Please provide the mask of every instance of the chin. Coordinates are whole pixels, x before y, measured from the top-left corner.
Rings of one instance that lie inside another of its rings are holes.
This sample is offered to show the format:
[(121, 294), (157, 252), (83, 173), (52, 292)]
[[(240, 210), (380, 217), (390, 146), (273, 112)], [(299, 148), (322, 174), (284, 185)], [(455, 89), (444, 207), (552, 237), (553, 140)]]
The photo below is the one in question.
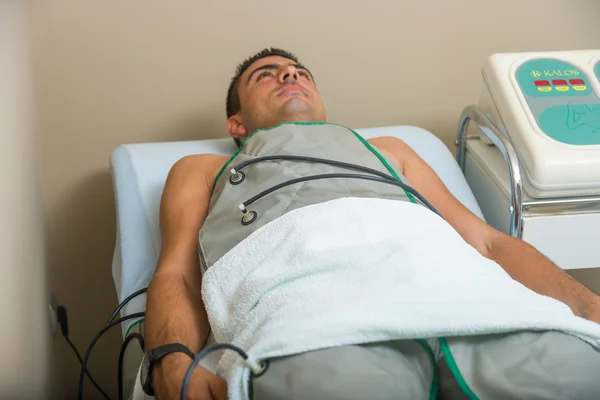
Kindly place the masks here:
[(311, 105), (302, 99), (298, 98), (293, 98), (284, 103), (280, 110), (280, 115), (286, 118), (290, 118), (294, 119), (299, 118), (306, 118), (311, 116), (315, 114), (314, 110)]

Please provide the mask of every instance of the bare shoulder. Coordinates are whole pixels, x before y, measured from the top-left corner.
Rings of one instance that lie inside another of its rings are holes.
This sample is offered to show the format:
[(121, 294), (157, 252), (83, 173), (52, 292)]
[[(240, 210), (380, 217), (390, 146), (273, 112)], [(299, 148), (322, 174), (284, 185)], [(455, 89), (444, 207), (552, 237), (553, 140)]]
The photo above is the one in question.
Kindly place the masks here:
[(398, 138), (391, 136), (384, 136), (373, 138), (368, 140), (368, 142), (379, 149), (387, 156), (393, 160), (399, 168), (404, 169), (404, 164), (407, 160), (413, 151), (405, 142)]
[(172, 180), (186, 183), (190, 181), (212, 183), (220, 170), (229, 159), (229, 157), (215, 154), (192, 154), (184, 157), (177, 161), (172, 167), (169, 173), (168, 181)]
[(382, 136), (380, 137), (376, 137), (368, 140), (368, 142), (382, 149), (390, 151), (403, 151), (410, 148), (405, 142), (400, 139), (396, 137), (390, 136)]

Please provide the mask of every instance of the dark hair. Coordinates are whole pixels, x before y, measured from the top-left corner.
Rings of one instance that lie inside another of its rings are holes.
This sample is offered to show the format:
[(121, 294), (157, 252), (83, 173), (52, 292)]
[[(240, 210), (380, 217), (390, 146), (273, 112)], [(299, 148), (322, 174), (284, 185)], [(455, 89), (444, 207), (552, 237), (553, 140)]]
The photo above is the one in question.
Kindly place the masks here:
[[(235, 74), (231, 80), (227, 93), (226, 106), (226, 114), (228, 118), (237, 113), (241, 110), (241, 105), (239, 95), (239, 81), (242, 74), (255, 62), (260, 59), (271, 56), (278, 56), (286, 58), (298, 63), (299, 62), (296, 56), (291, 53), (281, 49), (275, 48), (266, 48), (248, 58), (238, 65)], [(240, 139), (234, 138), (234, 140), (239, 147), (241, 143)]]

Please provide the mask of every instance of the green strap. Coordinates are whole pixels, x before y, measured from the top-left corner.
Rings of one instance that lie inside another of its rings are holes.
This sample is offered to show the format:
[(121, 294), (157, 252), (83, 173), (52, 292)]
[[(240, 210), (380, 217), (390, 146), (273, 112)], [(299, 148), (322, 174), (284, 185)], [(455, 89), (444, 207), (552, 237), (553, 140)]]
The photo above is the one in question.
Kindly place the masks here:
[(446, 338), (440, 338), (439, 340), (442, 352), (449, 367), (454, 377), (457, 381), (462, 391), (468, 396), (470, 400), (479, 400), (478, 396), (473, 392), (462, 375), (452, 354), (449, 346), (447, 342)]
[(247, 140), (253, 135), (250, 135), (242, 141), (242, 142), (238, 149), (223, 166), (219, 171), (213, 183), (213, 189), (218, 181), (222, 174), (230, 163), (238, 156), (241, 151), (246, 140)]
[(145, 320), (145, 318), (141, 318), (130, 325), (127, 330), (125, 334), (125, 338), (127, 337), (132, 329), (133, 328), (137, 325), (141, 323)]
[[(356, 137), (377, 157), (388, 170), (390, 173), (396, 180), (401, 181), (400, 177), (398, 175), (395, 170), (391, 167), (387, 161), (378, 151), (373, 148), (369, 142), (356, 132), (350, 128), (346, 128), (351, 130)], [(411, 193), (407, 191), (403, 188), (404, 192), (411, 202), (417, 204), (416, 200)]]
[(436, 363), (435, 356), (432, 349), (426, 341), (422, 339), (416, 339), (415, 341), (428, 353), (431, 363), (432, 361), (433, 377), (432, 382), (430, 388), (429, 396), (429, 400), (436, 400), (438, 391), (439, 383), (438, 369)]

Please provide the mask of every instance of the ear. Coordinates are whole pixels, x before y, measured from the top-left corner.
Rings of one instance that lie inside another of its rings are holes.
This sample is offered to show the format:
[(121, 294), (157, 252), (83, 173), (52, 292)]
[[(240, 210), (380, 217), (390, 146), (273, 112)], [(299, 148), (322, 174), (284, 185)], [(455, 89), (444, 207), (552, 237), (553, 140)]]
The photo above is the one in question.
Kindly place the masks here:
[(248, 130), (244, 125), (240, 113), (238, 113), (228, 118), (226, 123), (229, 134), (234, 138), (243, 139), (248, 135)]

